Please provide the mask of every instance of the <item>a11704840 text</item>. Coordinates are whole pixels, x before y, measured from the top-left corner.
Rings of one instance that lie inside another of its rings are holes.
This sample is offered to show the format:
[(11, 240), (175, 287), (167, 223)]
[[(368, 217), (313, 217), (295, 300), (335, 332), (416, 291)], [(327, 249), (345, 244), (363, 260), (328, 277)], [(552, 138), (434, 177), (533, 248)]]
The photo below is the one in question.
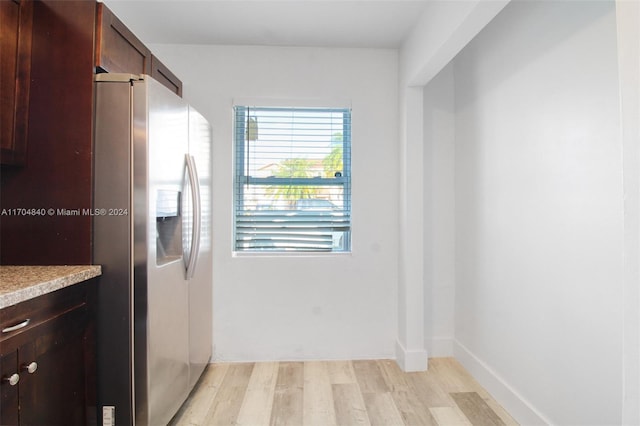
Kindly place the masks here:
[(77, 208), (73, 209), (63, 208), (3, 208), (0, 212), (0, 216), (31, 216), (35, 217), (44, 216), (126, 216), (129, 214), (128, 209), (124, 208)]

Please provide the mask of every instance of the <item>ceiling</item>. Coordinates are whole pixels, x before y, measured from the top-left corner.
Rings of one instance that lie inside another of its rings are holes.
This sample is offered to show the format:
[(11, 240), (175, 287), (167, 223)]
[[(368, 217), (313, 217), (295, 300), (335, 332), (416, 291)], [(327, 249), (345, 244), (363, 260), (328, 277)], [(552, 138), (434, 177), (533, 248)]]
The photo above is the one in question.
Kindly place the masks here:
[(309, 46), (375, 48), (398, 48), (416, 23), (429, 0), (290, 0), (286, 1), (268, 0), (101, 0), (145, 43), (249, 45)]

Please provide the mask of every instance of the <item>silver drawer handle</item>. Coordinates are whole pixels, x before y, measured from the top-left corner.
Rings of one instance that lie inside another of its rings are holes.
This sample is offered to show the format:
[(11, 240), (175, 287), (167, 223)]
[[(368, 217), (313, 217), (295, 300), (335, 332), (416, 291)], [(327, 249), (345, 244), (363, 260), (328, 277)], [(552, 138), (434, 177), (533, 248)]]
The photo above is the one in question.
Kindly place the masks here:
[(21, 369), (31, 374), (35, 373), (38, 367), (38, 364), (34, 361), (27, 365), (23, 365)]
[(25, 327), (29, 324), (30, 320), (31, 319), (27, 319), (25, 320), (12, 326), (2, 329), (2, 332), (5, 333), (11, 332)]
[(3, 378), (3, 381), (8, 382), (10, 386), (14, 386), (18, 384), (20, 378), (18, 374), (16, 372), (9, 377)]

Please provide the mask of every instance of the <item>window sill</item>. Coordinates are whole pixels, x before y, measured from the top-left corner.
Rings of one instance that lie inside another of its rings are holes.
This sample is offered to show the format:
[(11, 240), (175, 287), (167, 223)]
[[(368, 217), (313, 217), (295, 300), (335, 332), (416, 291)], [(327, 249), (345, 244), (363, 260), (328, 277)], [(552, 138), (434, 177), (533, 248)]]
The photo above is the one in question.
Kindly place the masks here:
[(292, 257), (308, 258), (319, 257), (317, 258), (340, 257), (349, 257), (352, 255), (352, 251), (346, 252), (273, 252), (275, 251), (268, 252), (246, 251), (232, 251), (232, 258), (266, 258), (270, 257), (277, 258), (294, 258)]

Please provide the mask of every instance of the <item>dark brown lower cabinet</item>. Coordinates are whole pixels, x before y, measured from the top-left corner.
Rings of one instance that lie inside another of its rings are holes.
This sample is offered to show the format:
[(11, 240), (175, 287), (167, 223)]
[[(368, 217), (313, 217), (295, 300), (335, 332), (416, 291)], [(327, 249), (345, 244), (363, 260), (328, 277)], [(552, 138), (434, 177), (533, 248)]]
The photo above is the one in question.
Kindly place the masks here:
[(19, 410), (18, 387), (15, 381), (17, 376), (19, 380), (18, 369), (18, 355), (17, 350), (7, 352), (0, 356), (0, 371), (2, 374), (2, 383), (0, 386), (1, 391), (0, 398), (0, 424), (13, 425), (18, 424), (19, 420)]
[(29, 320), (28, 324), (20, 329), (3, 333), (0, 343), (0, 373), (2, 377), (0, 407), (0, 425), (81, 425), (97, 423), (95, 404), (95, 340), (91, 298), (93, 293), (89, 283), (76, 285), (6, 309), (11, 312), (0, 311), (3, 331)]

